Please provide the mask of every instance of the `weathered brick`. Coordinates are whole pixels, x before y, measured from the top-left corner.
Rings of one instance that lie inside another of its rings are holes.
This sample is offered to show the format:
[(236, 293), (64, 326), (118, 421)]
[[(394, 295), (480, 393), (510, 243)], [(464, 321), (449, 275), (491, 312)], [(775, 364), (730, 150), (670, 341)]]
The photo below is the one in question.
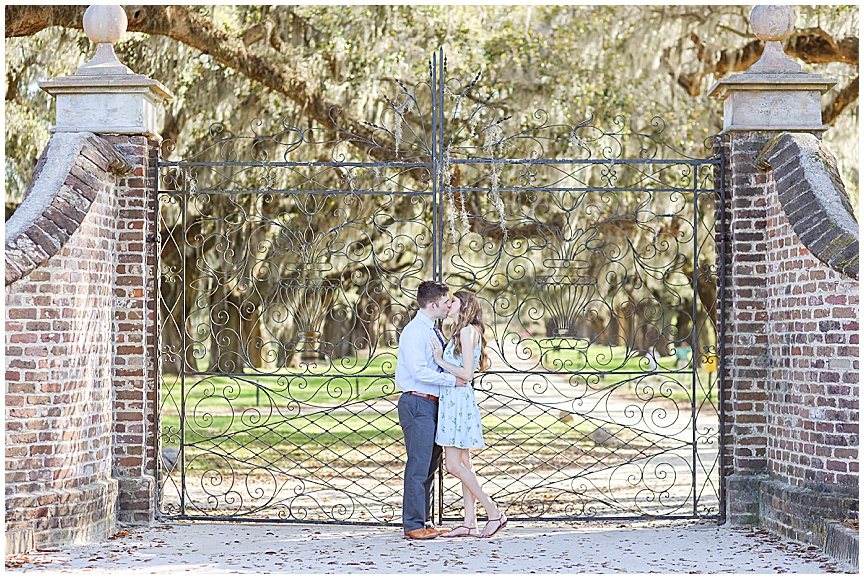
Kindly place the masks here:
[[(802, 242), (828, 242), (817, 211), (820, 206), (808, 185), (794, 182), (804, 178), (790, 146), (773, 160), (773, 168), (780, 167), (781, 186), (775, 183), (778, 172), (757, 174), (752, 149), (769, 135), (752, 132), (725, 137), (727, 155), (731, 153), (730, 174), (727, 179), (730, 214), (729, 228), (736, 237), (727, 260), (727, 331), (733, 340), (727, 340), (727, 394), (733, 401), (727, 407), (727, 455), (721, 462), (734, 467), (726, 473), (770, 472), (772, 479), (789, 484), (845, 485), (858, 470), (857, 437), (858, 416), (849, 413), (857, 408), (857, 398), (850, 397), (851, 384), (857, 384), (857, 367), (845, 366), (844, 355), (857, 362), (857, 355), (844, 350), (857, 347), (857, 283), (845, 281), (815, 258)], [(764, 519), (801, 533), (806, 526), (800, 518), (801, 508), (776, 495), (770, 500), (779, 514)], [(797, 236), (787, 215), (816, 228)], [(768, 462), (759, 463), (758, 434), (764, 434), (763, 454)], [(764, 342), (768, 351), (755, 346)]]
[[(152, 295), (145, 301), (143, 284), (155, 274), (152, 253), (145, 253), (144, 230), (152, 231), (153, 200), (142, 191), (115, 188), (114, 175), (105, 175), (105, 159), (87, 147), (79, 169), (73, 170), (66, 186), (37, 222), (42, 233), (32, 235), (32, 245), (47, 246), (53, 239), (64, 246), (52, 256), (34, 253), (32, 257), (46, 261), (7, 290), (7, 459), (16, 462), (7, 472), (7, 495), (41, 491), (51, 484), (71, 488), (109, 477), (116, 464), (111, 464), (113, 430), (135, 437), (136, 444), (120, 444), (115, 450), (137, 453), (128, 459), (137, 464), (136, 475), (155, 466), (147, 457), (154, 454), (152, 437), (142, 435), (154, 429), (152, 409), (125, 410), (137, 423), (129, 429), (113, 415), (111, 394), (115, 385), (123, 392), (140, 389), (129, 401), (151, 399), (139, 392), (147, 383), (143, 378), (147, 373), (134, 367), (152, 361), (152, 346), (143, 338), (153, 331), (154, 313), (142, 310), (157, 307)], [(65, 526), (85, 525), (99, 516), (78, 507), (76, 511), (29, 512), (35, 526), (46, 530), (49, 525), (65, 533)], [(131, 300), (115, 305), (111, 286), (115, 279), (110, 267), (117, 262), (124, 265), (116, 274), (133, 282), (124, 288)], [(109, 321), (114, 311), (138, 324), (125, 333)], [(120, 344), (124, 364), (113, 377), (111, 362), (116, 344)], [(40, 502), (51, 509), (65, 500), (47, 493)], [(25, 268), (36, 263), (14, 246), (7, 259), (18, 251)], [(153, 184), (138, 175), (126, 183), (138, 187)], [(91, 365), (92, 376), (81, 379), (81, 362)], [(115, 243), (120, 230), (131, 237), (122, 245)], [(152, 507), (152, 496), (140, 506), (146, 511)], [(11, 436), (20, 436), (17, 446), (9, 446)], [(126, 207), (119, 221), (118, 205)], [(90, 142), (101, 143), (101, 137), (90, 137)]]

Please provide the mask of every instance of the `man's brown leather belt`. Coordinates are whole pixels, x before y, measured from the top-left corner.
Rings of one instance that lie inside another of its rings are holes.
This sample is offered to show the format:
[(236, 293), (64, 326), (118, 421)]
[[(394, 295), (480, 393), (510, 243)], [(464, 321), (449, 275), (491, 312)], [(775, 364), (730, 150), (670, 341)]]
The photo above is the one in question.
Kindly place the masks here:
[(406, 393), (416, 396), (429, 399), (438, 403), (439, 397), (428, 394), (420, 393), (412, 391), (410, 391)]

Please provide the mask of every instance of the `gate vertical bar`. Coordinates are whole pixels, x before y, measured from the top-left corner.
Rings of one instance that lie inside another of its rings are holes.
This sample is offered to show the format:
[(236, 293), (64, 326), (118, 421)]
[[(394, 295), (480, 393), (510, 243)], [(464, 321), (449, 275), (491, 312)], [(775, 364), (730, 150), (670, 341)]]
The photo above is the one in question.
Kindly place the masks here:
[(181, 480), (180, 515), (186, 515), (185, 503), (186, 493), (185, 452), (185, 405), (186, 401), (185, 392), (186, 359), (186, 318), (188, 314), (186, 310), (186, 275), (187, 269), (186, 258), (187, 221), (188, 185), (188, 173), (181, 168), (183, 179), (181, 210), (181, 239), (179, 245), (182, 255), (182, 269), (181, 298), (182, 302), (180, 326), (181, 340), (180, 384), (180, 415), (179, 419), (180, 437), (180, 446), (179, 459)]
[(438, 257), (437, 270), (435, 274), (435, 280), (443, 282), (443, 203), (444, 177), (441, 165), (444, 155), (444, 87), (445, 65), (443, 53), (443, 48), (439, 48), (437, 56), (437, 66), (435, 70), (436, 77), (434, 81), (436, 97), (433, 101), (433, 122), (435, 138), (437, 146), (433, 149), (434, 186), (435, 210), (435, 220), (433, 238), (438, 250)]
[[(441, 127), (439, 123), (439, 109), (441, 108), (439, 84), (442, 51), (439, 47), (438, 52), (432, 54), (432, 75), (430, 85), (432, 96), (432, 146), (431, 151), (433, 202), (433, 220), (432, 231), (433, 255), (438, 257), (433, 259), (433, 280), (442, 281), (443, 246), (441, 242), (441, 231), (440, 223), (441, 201), (439, 197), (441, 189), (439, 181), (441, 177), (439, 164), (441, 160), (440, 149), (442, 136)], [(439, 457), (436, 482), (437, 492), (433, 494), (433, 519), (437, 509), (437, 525), (443, 525), (443, 460)]]
[[(447, 68), (447, 62), (444, 56), (444, 47), (438, 47), (438, 67), (435, 72), (437, 76), (435, 89), (438, 93), (437, 106), (433, 111), (438, 122), (438, 148), (435, 152), (435, 165), (438, 185), (435, 197), (438, 208), (438, 219), (435, 225), (435, 233), (434, 237), (438, 244), (438, 281), (444, 282), (444, 181), (445, 177), (442, 165), (444, 161), (444, 84), (446, 80)], [(443, 452), (438, 462), (438, 525), (444, 525), (444, 457)]]
[[(443, 163), (445, 152), (445, 116), (444, 112), (446, 73), (446, 58), (444, 54), (443, 48), (439, 48), (439, 59), (440, 63), (438, 83), (439, 88), (438, 109), (439, 120), (438, 127), (439, 140), (438, 163), (440, 167)], [(443, 169), (438, 189), (439, 207), (438, 236), (441, 259), (439, 265), (440, 269), (439, 278), (443, 282), (444, 258), (443, 254), (444, 242), (443, 212), (444, 210), (444, 191), (445, 187), (444, 180)], [(449, 175), (445, 177), (449, 179)]]
[(718, 500), (718, 524), (724, 524), (726, 520), (725, 440), (725, 348), (726, 326), (726, 297), (725, 293), (726, 279), (726, 259), (727, 243), (726, 220), (726, 155), (723, 145), (723, 137), (718, 137), (718, 147), (720, 158), (719, 172), (720, 236), (720, 256), (719, 296), (720, 302), (719, 312), (718, 361), (718, 403), (719, 407), (718, 446), (719, 495)]
[[(439, 62), (437, 84), (438, 95), (437, 104), (438, 149), (436, 163), (441, 173), (437, 191), (438, 218), (435, 237), (439, 247), (439, 270), (437, 279), (443, 282), (444, 246), (443, 210), (444, 206), (443, 194), (444, 190), (444, 178), (449, 179), (449, 175), (444, 176), (441, 168), (444, 158), (445, 142), (444, 117), (444, 90), (446, 79), (446, 61), (444, 54), (443, 47), (439, 47), (438, 56)], [(444, 467), (443, 456), (439, 461), (439, 495), (438, 499), (439, 509), (439, 524), (443, 524), (444, 500)]]
[(699, 343), (699, 328), (697, 323), (698, 315), (698, 280), (699, 276), (698, 267), (699, 248), (698, 236), (699, 213), (698, 208), (699, 170), (702, 164), (695, 164), (693, 172), (693, 283), (692, 325), (693, 331), (691, 354), (691, 397), (692, 463), (693, 514), (695, 518), (698, 514), (697, 453), (697, 406), (696, 401), (697, 393), (698, 371), (697, 355)]
[(437, 172), (437, 117), (436, 113), (437, 95), (437, 69), (438, 63), (437, 54), (433, 52), (430, 74), (430, 89), (432, 101), (431, 109), (432, 119), (432, 136), (430, 152), (432, 169), (432, 203), (433, 213), (432, 236), (432, 246), (433, 256), (432, 260), (433, 278), (438, 280), (439, 262), (439, 248), (438, 237), (439, 231), (437, 227), (438, 200), (437, 195), (437, 181), (438, 177)]
[(154, 380), (155, 384), (154, 401), (154, 427), (155, 469), (156, 491), (154, 495), (154, 510), (157, 520), (161, 514), (160, 495), (160, 487), (163, 475), (163, 462), (161, 458), (162, 444), (161, 428), (162, 422), (161, 418), (162, 392), (163, 380), (161, 358), (161, 335), (160, 330), (163, 325), (161, 302), (162, 291), (161, 276), (161, 254), (162, 250), (159, 193), (160, 173), (159, 160), (160, 156), (157, 152), (155, 163), (155, 176), (153, 224), (155, 229), (154, 242), (155, 307), (154, 346)]
[(441, 229), (439, 225), (441, 209), (441, 201), (438, 197), (441, 190), (439, 181), (441, 177), (439, 164), (442, 160), (439, 151), (441, 138), (441, 127), (438, 121), (438, 111), (441, 107), (438, 80), (441, 64), (440, 48), (439, 51), (432, 54), (432, 77), (430, 81), (432, 97), (432, 147), (430, 151), (432, 168), (432, 278), (438, 281), (442, 280), (442, 265), (443, 258), (442, 253), (443, 247), (441, 243)]

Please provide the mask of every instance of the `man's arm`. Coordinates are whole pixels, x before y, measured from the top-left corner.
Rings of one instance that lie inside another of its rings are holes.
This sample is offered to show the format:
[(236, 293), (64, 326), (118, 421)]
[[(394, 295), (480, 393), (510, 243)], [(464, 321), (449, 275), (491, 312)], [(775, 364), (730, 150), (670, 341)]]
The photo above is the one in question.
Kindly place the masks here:
[(413, 335), (409, 341), (405, 346), (403, 351), (407, 368), (409, 368), (415, 380), (426, 384), (442, 386), (453, 386), (457, 385), (457, 380), (455, 376), (446, 372), (438, 372), (437, 369), (429, 366), (425, 350), (428, 346), (420, 336)]

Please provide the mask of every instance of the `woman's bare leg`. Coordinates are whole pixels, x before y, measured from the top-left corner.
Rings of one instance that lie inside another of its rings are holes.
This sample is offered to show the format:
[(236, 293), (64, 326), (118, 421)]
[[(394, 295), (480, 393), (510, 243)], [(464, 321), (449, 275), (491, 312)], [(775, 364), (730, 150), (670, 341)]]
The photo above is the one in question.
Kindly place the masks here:
[(472, 527), (476, 526), (476, 498), (464, 482), (462, 485), (464, 512), (464, 524), (468, 527)]
[[(467, 528), (476, 527), (477, 523), (476, 516), (476, 498), (467, 485), (463, 481), (462, 486), (464, 509), (464, 523)], [(459, 449), (461, 452), (461, 460), (462, 464), (470, 469), (471, 465), (469, 450), (463, 449)]]
[[(463, 524), (442, 536), (446, 538), (470, 535), (477, 536), (476, 509), (476, 499), (466, 484), (462, 481), (462, 486), (464, 509), (464, 520)], [(445, 447), (445, 465), (453, 466), (462, 462), (462, 456), (463, 450), (455, 447)]]
[[(461, 449), (452, 448), (450, 453), (445, 454), (445, 461), (446, 470), (451, 474), (457, 477), (463, 484), (483, 506), (486, 511), (489, 518), (497, 518), (501, 516), (501, 511), (488, 495), (482, 488), (472, 468), (469, 455), (467, 460), (468, 464), (467, 466), (463, 464), (463, 453), (468, 454), (467, 450), (460, 452)], [(452, 455), (453, 459), (446, 458)]]
[[(503, 514), (498, 508), (498, 515), (493, 517), (487, 509), (487, 515), (491, 522), (488, 522), (479, 536), (484, 537), (488, 534), (494, 534), (506, 521), (506, 519), (502, 521)], [(473, 473), (473, 463), (472, 465), (470, 454), (468, 450), (464, 450), (462, 463)]]

